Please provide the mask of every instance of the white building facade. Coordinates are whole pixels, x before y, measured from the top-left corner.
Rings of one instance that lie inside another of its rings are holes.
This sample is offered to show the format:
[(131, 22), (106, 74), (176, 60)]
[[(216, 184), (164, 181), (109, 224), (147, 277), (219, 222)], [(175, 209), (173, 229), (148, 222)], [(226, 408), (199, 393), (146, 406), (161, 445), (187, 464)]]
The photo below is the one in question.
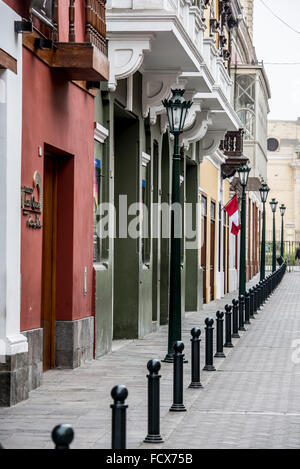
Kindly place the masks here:
[(21, 288), (20, 269), (20, 214), (21, 192), (21, 145), (22, 123), (22, 35), (15, 33), (15, 21), (22, 20), (14, 11), (1, 1), (0, 6), (1, 29), (0, 34), (0, 191), (0, 210), (2, 221), (0, 228), (0, 367), (0, 405), (13, 405), (28, 396), (28, 390), (26, 386), (28, 379), (27, 353), (28, 349), (27, 340), (20, 332), (20, 292)]

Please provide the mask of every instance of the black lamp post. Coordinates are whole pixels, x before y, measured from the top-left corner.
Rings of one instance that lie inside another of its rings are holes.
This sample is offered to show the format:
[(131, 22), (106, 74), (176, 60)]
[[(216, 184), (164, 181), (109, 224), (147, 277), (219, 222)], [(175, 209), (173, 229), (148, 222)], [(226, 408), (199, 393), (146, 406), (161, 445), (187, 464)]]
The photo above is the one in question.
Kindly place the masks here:
[(248, 181), (249, 174), (251, 170), (246, 164), (243, 164), (238, 170), (241, 186), (242, 184), (242, 198), (241, 221), (241, 232), (240, 255), (240, 261), (239, 284), (239, 295), (245, 295), (246, 289), (246, 188)]
[(281, 257), (284, 258), (284, 217), (286, 209), (286, 207), (283, 203), (280, 207), (280, 213), (282, 218), (281, 233)]
[(272, 264), (272, 272), (275, 272), (276, 270), (276, 243), (275, 220), (275, 216), (278, 203), (275, 198), (272, 198), (272, 200), (270, 203), (271, 209), (273, 213), (273, 245)]
[[(181, 238), (177, 235), (178, 231), (178, 227), (181, 226), (181, 220), (174, 216), (176, 211), (172, 210), (171, 221), (171, 247), (170, 290), (169, 313), (168, 346), (168, 352), (164, 361), (169, 363), (173, 362), (173, 347), (174, 343), (181, 340)], [(179, 145), (179, 137), (183, 130), (188, 111), (192, 105), (192, 101), (185, 101), (183, 96), (185, 91), (180, 89), (171, 90), (173, 95), (170, 100), (164, 100), (163, 104), (167, 111), (170, 129), (170, 131), (174, 136), (174, 148), (172, 172), (172, 204), (180, 204), (180, 167), (181, 157)]]
[(260, 279), (261, 281), (265, 279), (265, 264), (266, 250), (265, 246), (266, 242), (266, 212), (265, 205), (267, 201), (268, 195), (270, 190), (267, 184), (263, 183), (260, 189), (261, 200), (263, 204), (263, 219), (262, 230), (261, 251), (261, 260)]

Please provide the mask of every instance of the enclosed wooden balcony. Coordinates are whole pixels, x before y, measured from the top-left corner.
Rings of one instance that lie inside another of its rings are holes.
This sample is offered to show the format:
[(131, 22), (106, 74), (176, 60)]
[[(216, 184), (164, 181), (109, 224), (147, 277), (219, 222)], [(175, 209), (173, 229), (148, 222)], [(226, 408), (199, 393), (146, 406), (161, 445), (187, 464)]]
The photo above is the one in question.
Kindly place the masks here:
[(243, 140), (244, 130), (239, 128), (239, 131), (230, 131), (226, 133), (225, 139), (221, 141), (220, 145), (220, 149), (227, 158), (225, 163), (222, 166), (222, 175), (223, 179), (233, 177), (235, 173), (240, 166), (248, 161), (248, 158), (243, 155)]
[[(86, 81), (107, 81), (109, 76), (109, 67), (107, 55), (106, 34), (106, 0), (82, 0), (81, 4), (72, 0), (66, 0), (62, 3), (57, 0), (50, 0), (46, 7), (43, 1), (33, 0), (31, 4), (32, 18), (34, 29), (32, 34), (23, 35), (23, 44), (52, 68), (64, 72), (69, 80)], [(49, 39), (48, 43), (40, 45), (39, 39)], [(66, 18), (63, 24), (59, 24), (59, 18)]]

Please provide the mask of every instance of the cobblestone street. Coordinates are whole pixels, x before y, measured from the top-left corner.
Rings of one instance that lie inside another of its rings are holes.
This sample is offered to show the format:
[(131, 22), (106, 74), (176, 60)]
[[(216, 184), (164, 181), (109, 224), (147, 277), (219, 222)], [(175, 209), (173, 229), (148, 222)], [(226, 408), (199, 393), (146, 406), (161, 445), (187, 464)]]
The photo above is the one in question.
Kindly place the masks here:
[[(162, 363), (161, 396), (161, 432), (165, 442), (152, 448), (300, 448), (300, 364), (293, 363), (293, 341), (300, 339), (300, 274), (291, 272), (285, 276), (281, 284), (266, 305), (239, 340), (233, 340), (235, 348), (225, 351), (227, 358), (215, 360), (217, 372), (202, 372), (201, 380), (204, 388), (200, 390), (186, 389), (190, 382), (190, 329), (198, 325), (204, 334), (204, 319), (208, 316), (215, 317), (215, 312), (234, 298), (233, 294), (205, 306), (202, 312), (186, 314), (183, 326), (183, 339), (189, 364), (185, 365), (185, 403), (188, 413), (170, 413), (169, 408), (172, 402), (172, 365)], [(110, 448), (111, 426), (110, 391), (115, 384), (125, 384), (128, 388), (128, 448), (150, 448), (142, 442), (147, 432), (147, 394), (146, 365), (148, 360), (154, 358), (164, 359), (166, 348), (167, 327), (162, 327), (159, 332), (151, 334), (142, 340), (114, 342), (114, 352), (77, 370), (54, 370), (44, 374), (44, 384), (30, 394), (30, 399), (13, 407), (0, 410), (0, 440), (5, 448), (53, 448), (50, 436), (52, 428), (59, 423), (70, 423), (75, 431), (75, 439), (71, 448)], [(204, 341), (202, 341), (201, 355), (202, 367), (204, 362)]]

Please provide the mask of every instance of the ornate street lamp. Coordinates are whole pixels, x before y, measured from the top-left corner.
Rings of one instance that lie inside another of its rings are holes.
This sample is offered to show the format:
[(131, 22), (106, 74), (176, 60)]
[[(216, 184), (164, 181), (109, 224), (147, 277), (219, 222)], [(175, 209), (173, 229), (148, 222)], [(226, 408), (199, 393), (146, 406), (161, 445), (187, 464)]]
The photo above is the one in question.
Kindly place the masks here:
[(275, 222), (275, 216), (278, 203), (275, 198), (272, 198), (272, 200), (270, 203), (271, 209), (273, 213), (273, 245), (272, 264), (272, 272), (275, 272), (276, 270), (276, 241)]
[(263, 219), (262, 230), (261, 251), (261, 262), (260, 279), (261, 281), (265, 279), (265, 266), (266, 248), (265, 246), (266, 242), (266, 211), (265, 207), (270, 189), (266, 183), (263, 183), (260, 189), (260, 192), (261, 200), (263, 204)]
[(281, 235), (281, 257), (284, 258), (284, 217), (286, 209), (286, 207), (283, 203), (280, 207), (280, 213), (282, 218)]
[(240, 262), (239, 285), (239, 295), (245, 295), (246, 289), (246, 188), (248, 181), (249, 174), (251, 170), (247, 165), (248, 164), (243, 164), (238, 170), (239, 177), (242, 188), (242, 198), (241, 221), (241, 232), (240, 255)]
[[(178, 232), (177, 225), (181, 227), (181, 220), (175, 219), (175, 211), (172, 209), (171, 222), (171, 249), (170, 290), (169, 313), (168, 346), (168, 352), (164, 361), (169, 363), (173, 362), (173, 346), (176, 341), (181, 341), (181, 238), (174, 234)], [(172, 90), (172, 96), (170, 100), (164, 100), (163, 104), (167, 111), (170, 129), (170, 131), (174, 136), (174, 148), (172, 172), (172, 204), (180, 204), (180, 169), (181, 157), (179, 145), (179, 137), (183, 130), (188, 112), (193, 103), (190, 101), (185, 101), (183, 96), (185, 91), (180, 89)]]

